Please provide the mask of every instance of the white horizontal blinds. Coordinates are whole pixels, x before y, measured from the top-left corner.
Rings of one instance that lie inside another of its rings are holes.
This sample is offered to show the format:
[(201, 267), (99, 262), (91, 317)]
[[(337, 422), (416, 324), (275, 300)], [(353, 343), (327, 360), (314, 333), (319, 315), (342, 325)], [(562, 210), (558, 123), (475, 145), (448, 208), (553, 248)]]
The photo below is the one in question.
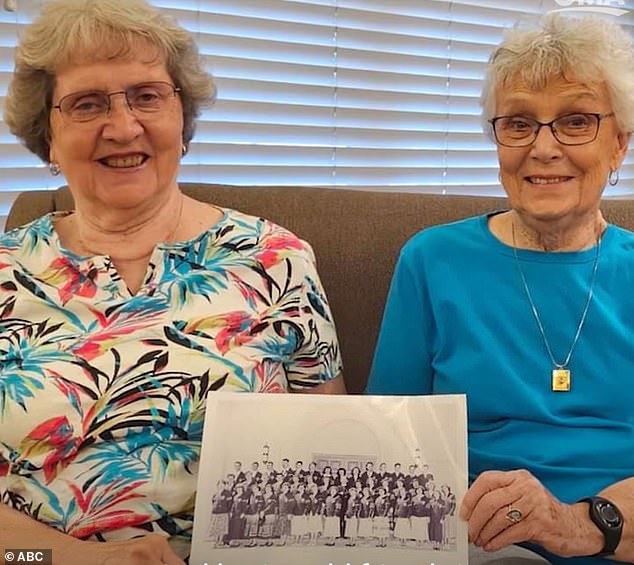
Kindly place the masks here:
[[(185, 14), (185, 6), (169, 0), (154, 0), (198, 34), (200, 45), (219, 86), (219, 102), (203, 116), (192, 152), (186, 159), (182, 175), (186, 179), (246, 184), (308, 185), (451, 193), (500, 194), (495, 147), (481, 132), (478, 102), (485, 65), (493, 46), (501, 40), (503, 29), (522, 18), (532, 18), (558, 6), (554, 0), (518, 0), (508, 6), (499, 1), (395, 0), (214, 1), (200, 2), (201, 11), (194, 20)], [(630, 165), (623, 168), (622, 181), (612, 194), (631, 192)]]
[[(183, 163), (181, 178), (188, 180), (204, 180), (225, 183), (291, 185), (332, 185), (334, 173), (335, 119), (335, 37), (336, 29), (334, 2), (313, 3), (309, 2), (227, 0), (202, 2), (196, 21), (189, 21), (181, 8), (168, 10), (185, 25), (196, 31), (200, 49), (208, 62), (218, 87), (218, 100), (213, 108), (204, 112), (192, 150)], [(165, 7), (178, 3), (163, 0), (154, 3)]]
[[(180, 180), (243, 184), (306, 185), (384, 190), (474, 194), (501, 194), (494, 146), (481, 132), (478, 101), (484, 68), (492, 48), (500, 41), (504, 28), (523, 18), (532, 18), (561, 5), (552, 0), (331, 0), (149, 0), (172, 15), (196, 36), (203, 56), (218, 85), (218, 102), (203, 112), (191, 150), (183, 162)], [(65, 180), (53, 176), (10, 135), (5, 125), (0, 122), (0, 223), (17, 191), (58, 186)], [(44, 0), (18, 0), (18, 13), (0, 12), (0, 101), (2, 105), (13, 64), (13, 48), (20, 30), (38, 12)], [(615, 196), (634, 193), (634, 165), (629, 160), (621, 172), (621, 183), (607, 192)], [(617, 21), (631, 27), (632, 17), (626, 14)]]
[[(199, 30), (199, 42), (220, 87), (217, 105), (205, 115), (199, 127), (198, 143), (187, 161), (193, 167), (198, 157), (200, 164), (192, 174), (222, 182), (378, 187), (431, 184), (427, 174), (443, 163), (436, 155), (440, 144), (446, 144), (446, 79), (422, 76), (434, 66), (444, 69), (447, 61), (422, 58), (412, 51), (418, 31), (406, 36), (400, 29), (400, 22), (409, 17), (396, 13), (354, 8), (334, 1), (314, 2), (220, 2), (206, 2), (197, 20), (190, 23)], [(436, 84), (436, 96), (425, 92), (427, 82)], [(172, 13), (188, 26), (178, 9)], [(186, 164), (182, 175), (191, 175)], [(450, 3), (440, 7), (447, 13)]]
[(20, 191), (39, 188), (49, 189), (59, 185), (59, 181), (52, 178), (40, 160), (18, 143), (1, 118), (8, 85), (13, 69), (13, 59), (14, 49), (20, 29), (28, 22), (32, 20), (33, 16), (41, 7), (41, 0), (18, 0), (19, 12), (8, 12), (3, 10), (0, 2), (0, 230), (3, 228), (7, 213), (13, 201)]
[(458, 2), (423, 0), (322, 0), (265, 2), (227, 0), (200, 3), (201, 11), (196, 20), (186, 21), (182, 3), (164, 2), (162, 6), (178, 6), (175, 15), (199, 34), (199, 41), (219, 84), (219, 103), (205, 115), (197, 136), (201, 146), (189, 157), (183, 174), (222, 182), (327, 185), (400, 190), (499, 193), (496, 158), (491, 143), (481, 134), (478, 101), (484, 64), (493, 45), (500, 40), (502, 29), (523, 16), (545, 12), (545, 1), (516, 1), (508, 8), (498, 1)]
[[(634, 151), (631, 150), (634, 148), (634, 143), (630, 143), (630, 150), (620, 171), (620, 181), (616, 187), (608, 187), (606, 194), (616, 197), (631, 197), (634, 192)], [(620, 0), (604, 1), (603, 4), (612, 8), (627, 10), (628, 12), (615, 19), (632, 34), (634, 34), (634, 0)]]
[[(373, 139), (371, 146), (346, 139), (337, 153), (337, 179), (339, 183), (381, 188), (388, 186), (401, 190), (486, 194), (500, 193), (497, 161), (493, 145), (481, 132), (479, 98), (485, 66), (492, 48), (501, 40), (503, 29), (521, 18), (535, 17), (543, 12), (545, 2), (516, 2), (503, 10), (499, 4), (487, 7), (482, 4), (440, 1), (417, 2), (384, 0), (338, 0), (338, 78), (339, 90), (337, 120), (340, 143), (346, 133), (364, 129)], [(632, 188), (627, 166), (623, 172), (624, 181), (617, 188), (622, 191)]]
[[(231, 2), (230, 7), (221, 2), (206, 3), (214, 11), (231, 14), (232, 32), (237, 36), (229, 67), (224, 67), (227, 44), (217, 46), (210, 40), (208, 52), (219, 84), (219, 107), (209, 113), (215, 132), (223, 137), (222, 126), (229, 127), (232, 143), (254, 143), (248, 147), (228, 148), (241, 153), (241, 164), (255, 183), (308, 184), (400, 190), (452, 191), (452, 186), (465, 191), (464, 168), (471, 169), (467, 185), (480, 185), (479, 192), (498, 191), (496, 174), (483, 174), (485, 168), (494, 169), (495, 161), (491, 146), (480, 133), (477, 100), (483, 65), (505, 19), (491, 30), (491, 25), (473, 24), (472, 7), (463, 7), (464, 17), (454, 21), (455, 3), (426, 1), (337, 1), (327, 2), (273, 2), (275, 21), (259, 21), (255, 29), (246, 13), (247, 2)], [(267, 88), (275, 97), (263, 97), (261, 87), (248, 85), (250, 73), (240, 73), (238, 66), (244, 63), (252, 70), (254, 56), (260, 58), (265, 74), (276, 68), (280, 78)], [(281, 135), (305, 127), (288, 148)], [(230, 176), (220, 180), (235, 183), (234, 174), (245, 175), (245, 170), (232, 172), (223, 167), (217, 173)], [(235, 75), (240, 74), (243, 96), (236, 100)], [(252, 43), (253, 35), (271, 37), (266, 46)], [(508, 13), (506, 21), (515, 21), (517, 13)], [(314, 23), (306, 27), (308, 10)], [(202, 31), (200, 42), (204, 49), (207, 45)], [(468, 42), (454, 39), (468, 34)], [(302, 88), (300, 100), (292, 95)], [(265, 167), (256, 161), (261, 154)], [(301, 47), (288, 44), (298, 40)]]

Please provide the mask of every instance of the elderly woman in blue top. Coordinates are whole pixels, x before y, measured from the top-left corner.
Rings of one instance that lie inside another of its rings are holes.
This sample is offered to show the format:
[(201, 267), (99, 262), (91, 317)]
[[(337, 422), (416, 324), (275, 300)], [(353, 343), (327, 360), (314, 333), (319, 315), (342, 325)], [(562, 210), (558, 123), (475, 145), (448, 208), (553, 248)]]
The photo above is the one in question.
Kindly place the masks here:
[(469, 541), (489, 552), (523, 542), (555, 564), (570, 563), (589, 565), (634, 559), (634, 234), (607, 223), (598, 207), (606, 183), (616, 184), (634, 124), (634, 51), (630, 36), (614, 23), (591, 18), (569, 19), (551, 13), (534, 26), (512, 28), (491, 57), (482, 100), (485, 126), (497, 143), (501, 180), (512, 209), (425, 230), (412, 238), (402, 249), (390, 291), (367, 392), (398, 394), (466, 393), (468, 402), (471, 486), (462, 503), (459, 516), (468, 521)]

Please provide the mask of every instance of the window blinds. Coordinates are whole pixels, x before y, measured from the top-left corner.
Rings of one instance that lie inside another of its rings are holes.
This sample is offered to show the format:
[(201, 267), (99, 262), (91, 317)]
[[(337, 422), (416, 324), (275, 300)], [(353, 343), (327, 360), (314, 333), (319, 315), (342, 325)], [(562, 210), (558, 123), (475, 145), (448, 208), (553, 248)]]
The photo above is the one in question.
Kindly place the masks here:
[[(501, 194), (495, 147), (481, 131), (478, 102), (485, 65), (492, 47), (500, 41), (504, 28), (523, 18), (531, 18), (566, 5), (573, 7), (570, 0), (455, 0), (151, 0), (195, 34), (201, 52), (218, 85), (218, 101), (203, 112), (189, 153), (183, 161), (179, 180), (235, 184), (291, 186), (305, 185), (363, 189), (487, 195)], [(18, 191), (56, 187), (65, 180), (49, 176), (47, 169), (14, 140), (4, 124), (0, 123), (0, 223)], [(17, 13), (0, 11), (0, 104), (4, 99), (12, 68), (13, 48), (20, 30), (39, 10), (44, 0), (19, 0)], [(617, 197), (634, 193), (634, 166), (628, 161), (621, 171), (621, 181), (605, 193)], [(629, 26), (631, 17), (624, 15), (618, 21)]]

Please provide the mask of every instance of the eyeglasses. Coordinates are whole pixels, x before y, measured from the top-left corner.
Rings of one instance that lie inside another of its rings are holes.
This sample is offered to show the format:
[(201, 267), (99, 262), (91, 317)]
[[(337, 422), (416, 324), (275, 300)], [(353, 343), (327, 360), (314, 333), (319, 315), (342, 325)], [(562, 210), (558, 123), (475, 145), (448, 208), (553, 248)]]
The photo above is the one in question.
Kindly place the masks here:
[(496, 117), (490, 120), (497, 144), (508, 147), (524, 147), (532, 144), (536, 139), (541, 128), (545, 126), (550, 128), (554, 137), (560, 144), (573, 146), (591, 143), (596, 139), (600, 125), (602, 119), (614, 116), (614, 112), (609, 113), (572, 113), (561, 116), (547, 123), (543, 123), (531, 118), (518, 115)]
[(130, 110), (135, 113), (147, 114), (158, 113), (165, 109), (168, 103), (181, 89), (167, 82), (159, 81), (153, 81), (134, 85), (124, 90), (108, 92), (97, 90), (77, 92), (64, 96), (54, 108), (59, 110), (63, 117), (73, 122), (86, 122), (109, 116), (111, 109), (111, 96), (123, 94)]

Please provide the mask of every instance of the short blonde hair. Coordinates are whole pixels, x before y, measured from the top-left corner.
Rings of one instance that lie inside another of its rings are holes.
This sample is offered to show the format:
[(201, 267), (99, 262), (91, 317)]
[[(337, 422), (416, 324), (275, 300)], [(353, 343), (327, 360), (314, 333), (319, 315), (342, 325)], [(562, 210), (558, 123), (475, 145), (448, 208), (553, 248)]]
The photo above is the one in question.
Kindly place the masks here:
[(482, 108), (482, 123), (484, 131), (491, 136), (492, 132), (488, 121), (495, 116), (497, 88), (517, 80), (536, 90), (541, 90), (554, 78), (561, 77), (570, 78), (589, 84), (604, 82), (610, 95), (610, 102), (620, 129), (625, 132), (634, 132), (634, 48), (631, 35), (614, 22), (595, 16), (574, 18), (555, 13), (542, 16), (537, 25), (519, 24), (507, 31), (502, 42), (491, 55), (480, 100)]
[(140, 42), (156, 46), (157, 54), (165, 56), (167, 70), (175, 84), (179, 88), (183, 111), (183, 142), (186, 149), (194, 134), (195, 120), (203, 106), (214, 102), (216, 90), (212, 78), (205, 70), (193, 37), (173, 20), (142, 0), (56, 0), (44, 6), (39, 17), (24, 31), (16, 50), (15, 68), (6, 99), (4, 118), (12, 133), (22, 140), (26, 147), (45, 162), (49, 162), (50, 115), (56, 70), (67, 64), (80, 61), (101, 60), (134, 56)]

